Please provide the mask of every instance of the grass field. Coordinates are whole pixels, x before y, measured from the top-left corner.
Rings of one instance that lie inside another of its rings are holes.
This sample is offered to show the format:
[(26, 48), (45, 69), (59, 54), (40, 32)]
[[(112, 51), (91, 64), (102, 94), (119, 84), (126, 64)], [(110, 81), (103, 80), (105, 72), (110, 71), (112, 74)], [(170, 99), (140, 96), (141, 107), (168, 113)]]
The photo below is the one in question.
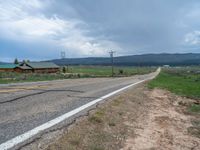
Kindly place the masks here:
[[(30, 73), (26, 74), (24, 73), (4, 72), (0, 72), (0, 84), (14, 83), (21, 82), (28, 82), (41, 81), (45, 81), (61, 79), (70, 79), (77, 78), (96, 77), (111, 77), (111, 67), (107, 66), (71, 66), (65, 69), (66, 72), (64, 74), (62, 71), (63, 68), (61, 68), (61, 72), (60, 73), (52, 74), (44, 74)], [(115, 72), (115, 76), (118, 77), (129, 76), (139, 74), (144, 74), (152, 72), (156, 70), (156, 68), (154, 67), (115, 67), (114, 72)]]
[[(190, 98), (200, 100), (200, 72), (199, 74), (200, 67), (180, 67), (182, 68), (177, 68), (163, 69), (159, 75), (147, 85), (151, 88), (155, 88), (156, 87), (166, 89), (176, 94)], [(200, 105), (197, 104), (193, 104), (189, 109), (190, 111), (195, 112), (200, 112)]]
[[(111, 76), (111, 66), (72, 66), (74, 67), (69, 67), (69, 72), (72, 73), (77, 73), (89, 75), (100, 76)], [(144, 74), (152, 72), (156, 70), (156, 68), (154, 67), (114, 67), (114, 72), (115, 76), (129, 76), (139, 74)]]
[(26, 82), (43, 81), (54, 80), (59, 79), (63, 79), (68, 78), (61, 74), (31, 74), (17, 73), (11, 72), (7, 73), (9, 72), (2, 73), (1, 71), (0, 76), (0, 84), (14, 83), (21, 82)]

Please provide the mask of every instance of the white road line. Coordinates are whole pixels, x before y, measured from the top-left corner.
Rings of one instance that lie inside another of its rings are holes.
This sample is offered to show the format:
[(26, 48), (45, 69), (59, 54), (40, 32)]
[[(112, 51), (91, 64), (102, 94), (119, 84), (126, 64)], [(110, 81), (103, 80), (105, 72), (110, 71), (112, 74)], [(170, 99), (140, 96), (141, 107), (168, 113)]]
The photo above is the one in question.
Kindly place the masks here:
[(122, 88), (112, 92), (108, 94), (90, 102), (79, 107), (73, 110), (58, 117), (43, 124), (31, 130), (12, 139), (5, 142), (0, 145), (0, 150), (6, 150), (10, 149), (19, 144), (27, 140), (41, 132), (47, 129), (56, 125), (78, 113), (103, 100), (116, 94), (133, 86), (148, 80), (152, 78), (147, 78), (149, 79), (142, 80), (138, 82), (134, 83)]

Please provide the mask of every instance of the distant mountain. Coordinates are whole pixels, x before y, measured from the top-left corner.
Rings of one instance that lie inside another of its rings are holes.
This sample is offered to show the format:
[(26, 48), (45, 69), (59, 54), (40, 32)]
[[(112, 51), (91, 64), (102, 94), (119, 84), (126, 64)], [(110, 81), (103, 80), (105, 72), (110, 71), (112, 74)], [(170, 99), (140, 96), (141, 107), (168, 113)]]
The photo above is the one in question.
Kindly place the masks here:
[(0, 65), (5, 64), (4, 62), (0, 62)]
[[(164, 53), (160, 54), (147, 54), (139, 55), (125, 56), (115, 57), (114, 59), (114, 63), (115, 65), (131, 66), (149, 66), (168, 65), (200, 65), (200, 54), (189, 53), (183, 54), (171, 54)], [(88, 58), (72, 58), (60, 59), (50, 60), (53, 62), (57, 64), (58, 65), (68, 65), (66, 64), (73, 65), (108, 65), (112, 64), (109, 62), (111, 62), (109, 57), (90, 57)]]

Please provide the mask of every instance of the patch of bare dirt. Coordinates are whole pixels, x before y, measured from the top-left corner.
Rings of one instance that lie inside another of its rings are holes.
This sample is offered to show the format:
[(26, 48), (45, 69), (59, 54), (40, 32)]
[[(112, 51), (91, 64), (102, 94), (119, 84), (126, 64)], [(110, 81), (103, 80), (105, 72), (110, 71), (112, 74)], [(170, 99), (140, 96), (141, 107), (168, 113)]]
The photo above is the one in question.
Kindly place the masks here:
[(140, 128), (135, 129), (136, 137), (129, 137), (126, 141), (125, 148), (124, 146), (123, 150), (127, 150), (131, 149), (136, 150), (156, 149), (163, 150), (191, 150), (191, 149), (195, 150), (200, 149), (200, 139), (189, 134), (187, 129), (192, 126), (191, 122), (192, 116), (185, 115), (182, 110), (184, 109), (177, 106), (177, 102), (182, 102), (186, 101), (182, 98), (175, 96), (168, 92), (163, 90), (158, 89), (154, 89), (153, 91), (146, 93), (149, 95), (149, 99), (151, 99), (151, 103), (149, 103), (148, 112), (147, 117), (138, 119), (138, 125)]

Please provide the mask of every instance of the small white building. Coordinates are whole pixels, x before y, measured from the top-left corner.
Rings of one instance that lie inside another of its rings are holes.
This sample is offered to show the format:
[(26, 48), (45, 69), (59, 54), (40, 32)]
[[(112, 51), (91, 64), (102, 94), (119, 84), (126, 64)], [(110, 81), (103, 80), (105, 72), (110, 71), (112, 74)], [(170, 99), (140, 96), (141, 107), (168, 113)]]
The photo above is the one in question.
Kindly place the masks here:
[(169, 65), (163, 65), (164, 68), (169, 68), (171, 66)]

